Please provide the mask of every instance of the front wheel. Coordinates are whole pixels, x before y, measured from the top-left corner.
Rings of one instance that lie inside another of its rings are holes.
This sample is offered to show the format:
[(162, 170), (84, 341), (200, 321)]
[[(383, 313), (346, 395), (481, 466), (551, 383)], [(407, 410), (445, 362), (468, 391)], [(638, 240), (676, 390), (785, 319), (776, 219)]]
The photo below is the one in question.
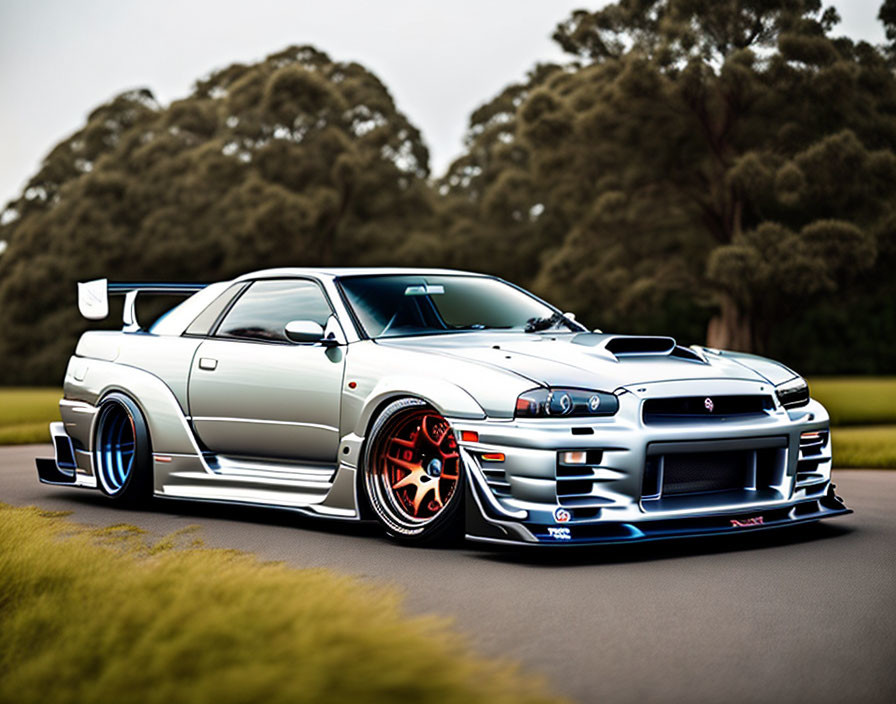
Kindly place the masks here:
[(448, 420), (419, 399), (406, 398), (394, 402), (385, 408), (371, 430), (364, 457), (364, 475), (366, 494), (374, 513), (389, 535), (398, 541), (410, 544), (421, 544), (457, 539), (462, 536), (464, 480), (459, 450)]

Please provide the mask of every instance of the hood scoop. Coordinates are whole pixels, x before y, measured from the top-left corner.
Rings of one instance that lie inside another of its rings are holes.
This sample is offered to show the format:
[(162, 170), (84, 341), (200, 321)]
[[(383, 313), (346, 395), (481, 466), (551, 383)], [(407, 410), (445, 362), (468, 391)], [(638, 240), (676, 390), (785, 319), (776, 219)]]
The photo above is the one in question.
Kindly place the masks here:
[(652, 336), (628, 336), (585, 333), (573, 337), (572, 343), (581, 345), (608, 352), (616, 358), (630, 356), (669, 356), (676, 348), (676, 342), (672, 337)]

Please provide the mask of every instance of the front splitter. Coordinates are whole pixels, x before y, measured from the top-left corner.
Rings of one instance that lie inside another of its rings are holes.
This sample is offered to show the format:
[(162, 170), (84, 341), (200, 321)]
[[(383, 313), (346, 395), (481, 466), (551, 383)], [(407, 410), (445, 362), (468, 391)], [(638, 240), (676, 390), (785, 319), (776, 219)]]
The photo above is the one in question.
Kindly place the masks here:
[(744, 512), (733, 512), (717, 515), (630, 522), (604, 522), (544, 525), (522, 524), (536, 541), (467, 533), (467, 538), (476, 541), (511, 545), (540, 546), (549, 545), (556, 546), (646, 542), (669, 539), (740, 534), (811, 523), (824, 519), (852, 513), (832, 491), (823, 498), (782, 507)]

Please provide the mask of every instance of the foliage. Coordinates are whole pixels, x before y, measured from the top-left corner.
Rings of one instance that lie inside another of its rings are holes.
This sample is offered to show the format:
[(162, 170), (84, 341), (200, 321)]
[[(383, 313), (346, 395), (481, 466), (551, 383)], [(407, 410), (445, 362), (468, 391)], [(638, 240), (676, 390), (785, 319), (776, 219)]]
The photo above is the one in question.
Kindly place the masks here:
[[(893, 264), (896, 169), (896, 81), (882, 53), (867, 44), (833, 36), (836, 14), (816, 0), (621, 0), (595, 12), (578, 11), (557, 27), (554, 37), (578, 61), (566, 66), (539, 66), (525, 83), (511, 86), (472, 115), (466, 153), (454, 163), (442, 184), (467, 222), (471, 240), (485, 243), (495, 260), (518, 252), (514, 272), (533, 272), (536, 288), (603, 328), (664, 329), (696, 343), (691, 331), (708, 321), (709, 344), (768, 352), (816, 299), (828, 306), (842, 290), (873, 283), (872, 300), (887, 301), (893, 285), (878, 275)], [(784, 348), (785, 357), (807, 344), (805, 337)]]
[(83, 324), (73, 303), (76, 281), (109, 276), (119, 280), (214, 280), (269, 266), (402, 261), (402, 246), (414, 242), (415, 228), (425, 225), (434, 205), (427, 185), (428, 153), (416, 128), (397, 110), (383, 83), (358, 64), (337, 62), (311, 47), (291, 47), (253, 65), (234, 64), (199, 81), (190, 96), (162, 108), (147, 90), (128, 91), (92, 112), (83, 128), (54, 148), (9, 211), (18, 216), (0, 227), (0, 238), (9, 244), (0, 261), (0, 354), (5, 359), (1, 380), (11, 384), (57, 379), (64, 359)]
[(553, 37), (571, 58), (565, 65), (539, 65), (472, 113), (463, 151), (440, 180), (429, 181), (428, 153), (419, 132), (396, 107), (383, 83), (359, 64), (334, 61), (313, 47), (291, 47), (252, 65), (234, 64), (199, 80), (186, 98), (161, 107), (147, 89), (128, 91), (96, 109), (83, 128), (51, 150), (38, 172), (0, 217), (0, 241), (9, 245), (0, 258), (0, 383), (53, 383), (84, 324), (74, 307), (74, 282), (104, 275), (119, 280), (214, 280), (257, 268), (288, 265), (442, 265), (490, 272), (529, 286), (592, 326), (615, 331), (671, 334), (685, 342), (758, 351), (812, 373), (881, 373), (896, 368), (896, 96), (896, 1), (886, 0), (878, 13), (891, 44), (880, 48), (837, 35), (837, 13), (817, 0), (620, 0), (595, 11), (577, 10), (557, 26)]
[(31, 702), (247, 702), (381, 702), (530, 703), (559, 701), (546, 695), (539, 682), (520, 674), (514, 665), (479, 658), (441, 619), (406, 616), (396, 592), (321, 570), (295, 570), (231, 551), (205, 549), (181, 534), (152, 544), (135, 528), (120, 526), (95, 532), (34, 508), (14, 508), (0, 504), (0, 701)]

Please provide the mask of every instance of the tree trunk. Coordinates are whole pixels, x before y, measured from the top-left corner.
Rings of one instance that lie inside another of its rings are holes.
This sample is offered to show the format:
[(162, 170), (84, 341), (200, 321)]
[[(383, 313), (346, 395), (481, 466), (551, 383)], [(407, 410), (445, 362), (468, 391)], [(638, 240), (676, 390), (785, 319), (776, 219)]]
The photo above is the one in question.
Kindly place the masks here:
[(743, 314), (733, 299), (723, 294), (719, 313), (709, 321), (707, 332), (707, 346), (715, 348), (749, 352), (753, 350), (752, 328), (750, 319), (747, 315)]

